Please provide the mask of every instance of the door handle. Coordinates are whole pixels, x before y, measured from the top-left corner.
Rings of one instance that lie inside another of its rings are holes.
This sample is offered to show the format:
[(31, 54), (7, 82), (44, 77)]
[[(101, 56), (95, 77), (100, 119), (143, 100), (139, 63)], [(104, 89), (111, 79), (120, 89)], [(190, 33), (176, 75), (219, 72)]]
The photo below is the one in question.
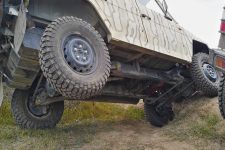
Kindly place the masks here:
[(151, 20), (151, 18), (145, 14), (141, 14), (141, 17), (146, 18), (149, 20)]

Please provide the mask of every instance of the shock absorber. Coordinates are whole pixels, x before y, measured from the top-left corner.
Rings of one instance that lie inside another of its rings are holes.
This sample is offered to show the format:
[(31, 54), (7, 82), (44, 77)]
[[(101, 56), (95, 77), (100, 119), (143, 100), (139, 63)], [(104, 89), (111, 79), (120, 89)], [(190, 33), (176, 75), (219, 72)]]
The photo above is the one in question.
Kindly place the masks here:
[(222, 9), (224, 9), (223, 14), (221, 21), (221, 25), (219, 33), (220, 31), (221, 34), (219, 43), (219, 47), (223, 49), (225, 49), (225, 7)]

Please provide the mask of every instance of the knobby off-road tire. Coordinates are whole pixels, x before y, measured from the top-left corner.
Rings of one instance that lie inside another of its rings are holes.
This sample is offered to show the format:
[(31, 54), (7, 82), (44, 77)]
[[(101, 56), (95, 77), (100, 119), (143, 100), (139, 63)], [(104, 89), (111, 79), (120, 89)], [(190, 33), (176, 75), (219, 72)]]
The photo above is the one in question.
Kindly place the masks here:
[(30, 109), (28, 101), (29, 101), (29, 97), (33, 96), (32, 95), (29, 91), (20, 90), (16, 89), (14, 92), (11, 102), (11, 108), (13, 117), (15, 121), (21, 128), (28, 129), (47, 129), (54, 128), (59, 122), (60, 121), (63, 114), (64, 108), (64, 103), (63, 101), (54, 103), (49, 105), (48, 111), (47, 114), (43, 115), (34, 115)]
[[(40, 51), (39, 58), (42, 70), (49, 83), (60, 93), (64, 96), (76, 99), (85, 99), (90, 97), (94, 95), (103, 88), (106, 83), (109, 76), (110, 70), (110, 60), (109, 53), (104, 41), (98, 33), (91, 25), (84, 21), (80, 19), (72, 17), (64, 17), (56, 20), (49, 25), (46, 29), (41, 40), (40, 47)], [(84, 46), (74, 45), (73, 49), (67, 48), (76, 42), (80, 42), (84, 44)], [(89, 58), (94, 58), (88, 64), (84, 65)], [(84, 58), (85, 54), (90, 54), (89, 56)], [(81, 54), (82, 58), (77, 56)], [(88, 50), (83, 50), (86, 48)]]
[(144, 103), (144, 110), (146, 117), (147, 121), (148, 121), (154, 126), (158, 127), (162, 127), (168, 124), (170, 120), (171, 121), (172, 121), (174, 117), (174, 112), (173, 114), (172, 108), (167, 108), (165, 111), (165, 115), (161, 115), (156, 111), (155, 107), (156, 105)]
[[(208, 64), (208, 61), (209, 57), (207, 54), (203, 53), (198, 53), (194, 55), (193, 58), (192, 62), (190, 66), (190, 74), (194, 82), (194, 83), (198, 90), (202, 91), (206, 96), (213, 97), (218, 95), (218, 91), (221, 75), (221, 74), (216, 71), (217, 77), (215, 81), (210, 80), (206, 75), (204, 72), (203, 67), (203, 63)], [(212, 67), (211, 64), (210, 67)]]
[(220, 112), (223, 118), (225, 119), (225, 76), (222, 76), (221, 78), (219, 90), (218, 99), (219, 106)]

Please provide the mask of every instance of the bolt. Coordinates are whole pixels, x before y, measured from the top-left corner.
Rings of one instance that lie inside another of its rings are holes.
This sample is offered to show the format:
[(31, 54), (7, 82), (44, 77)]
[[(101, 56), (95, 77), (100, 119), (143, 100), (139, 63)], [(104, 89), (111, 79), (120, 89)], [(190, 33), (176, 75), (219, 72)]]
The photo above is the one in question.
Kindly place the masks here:
[(75, 57), (78, 59), (81, 57), (79, 56)]
[(82, 47), (82, 45), (79, 45), (80, 50)]
[(83, 57), (84, 62), (86, 59), (86, 57)]
[(84, 54), (87, 54), (87, 51), (84, 51)]
[(42, 100), (38, 100), (38, 103), (42, 102), (40, 101)]
[(77, 48), (74, 48), (74, 52), (77, 52)]

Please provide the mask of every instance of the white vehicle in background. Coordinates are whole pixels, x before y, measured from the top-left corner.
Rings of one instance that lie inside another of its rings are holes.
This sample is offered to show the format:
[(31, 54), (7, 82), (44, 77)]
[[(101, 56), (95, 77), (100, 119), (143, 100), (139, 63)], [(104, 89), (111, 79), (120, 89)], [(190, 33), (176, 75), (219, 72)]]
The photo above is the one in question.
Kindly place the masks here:
[[(210, 62), (214, 67), (217, 71), (218, 70), (223, 73), (223, 77), (221, 78), (219, 90), (219, 107), (221, 114), (225, 120), (225, 75), (224, 77), (225, 73), (225, 7), (222, 9), (224, 9), (221, 21), (220, 34), (221, 34), (219, 42), (219, 49), (214, 49), (210, 50)], [(213, 69), (212, 71), (214, 71)]]

